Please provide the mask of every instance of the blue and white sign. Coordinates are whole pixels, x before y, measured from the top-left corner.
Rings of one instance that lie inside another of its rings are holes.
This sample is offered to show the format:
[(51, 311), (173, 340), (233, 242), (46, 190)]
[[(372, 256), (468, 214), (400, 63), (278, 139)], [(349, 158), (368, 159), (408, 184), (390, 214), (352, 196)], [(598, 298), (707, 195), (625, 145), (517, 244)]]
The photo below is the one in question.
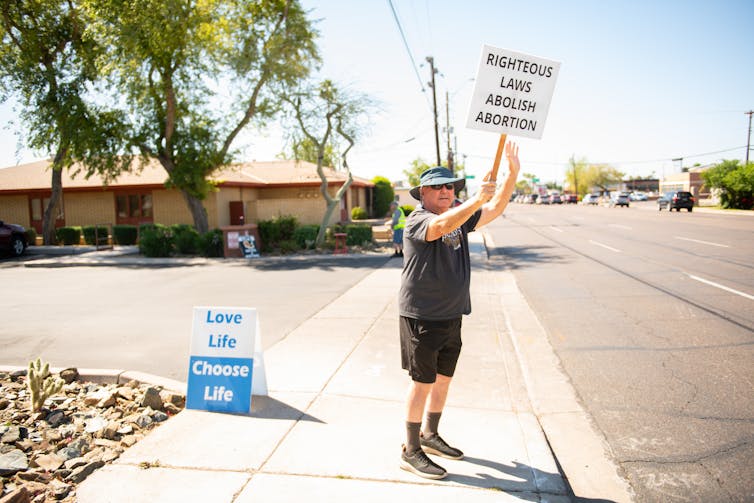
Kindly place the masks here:
[(252, 308), (226, 307), (194, 307), (187, 393), (187, 408), (221, 412), (248, 413), (251, 409), (252, 383), (255, 367), (255, 342), (259, 340), (257, 312)]

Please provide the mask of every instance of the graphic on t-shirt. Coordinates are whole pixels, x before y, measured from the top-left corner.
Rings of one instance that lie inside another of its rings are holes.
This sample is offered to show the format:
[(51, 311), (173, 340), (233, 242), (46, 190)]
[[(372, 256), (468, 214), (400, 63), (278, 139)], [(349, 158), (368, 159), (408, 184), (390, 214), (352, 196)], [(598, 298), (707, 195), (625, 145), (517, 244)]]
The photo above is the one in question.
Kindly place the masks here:
[(454, 250), (458, 250), (461, 246), (462, 233), (460, 229), (456, 229), (442, 236), (442, 242), (446, 245), (450, 247)]

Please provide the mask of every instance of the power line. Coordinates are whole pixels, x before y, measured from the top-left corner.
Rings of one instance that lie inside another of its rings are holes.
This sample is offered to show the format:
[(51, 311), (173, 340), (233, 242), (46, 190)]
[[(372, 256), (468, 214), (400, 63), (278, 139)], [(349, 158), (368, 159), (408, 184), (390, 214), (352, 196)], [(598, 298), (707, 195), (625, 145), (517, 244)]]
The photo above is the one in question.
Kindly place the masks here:
[(422, 93), (425, 93), (425, 90), (423, 82), (419, 74), (418, 69), (408, 45), (404, 32), (397, 14), (393, 5), (392, 0), (387, 0), (400, 33), (404, 46), (410, 59), (417, 78), (419, 82)]

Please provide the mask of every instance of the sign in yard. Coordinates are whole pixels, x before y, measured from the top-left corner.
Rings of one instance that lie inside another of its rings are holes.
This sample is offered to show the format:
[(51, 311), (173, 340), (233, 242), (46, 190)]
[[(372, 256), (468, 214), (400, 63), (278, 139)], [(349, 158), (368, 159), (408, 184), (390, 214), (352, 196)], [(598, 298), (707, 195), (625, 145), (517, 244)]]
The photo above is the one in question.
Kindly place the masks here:
[(467, 121), (468, 128), (503, 134), (541, 139), (559, 69), (561, 63), (525, 54), (486, 45), (483, 47), (473, 95), (470, 105)]
[[(223, 412), (248, 413), (251, 408), (252, 391), (266, 395), (266, 383), (262, 357), (257, 312), (252, 308), (226, 307), (194, 307), (187, 393), (187, 408)], [(252, 378), (260, 384), (252, 389)], [(259, 346), (255, 355), (255, 345)]]

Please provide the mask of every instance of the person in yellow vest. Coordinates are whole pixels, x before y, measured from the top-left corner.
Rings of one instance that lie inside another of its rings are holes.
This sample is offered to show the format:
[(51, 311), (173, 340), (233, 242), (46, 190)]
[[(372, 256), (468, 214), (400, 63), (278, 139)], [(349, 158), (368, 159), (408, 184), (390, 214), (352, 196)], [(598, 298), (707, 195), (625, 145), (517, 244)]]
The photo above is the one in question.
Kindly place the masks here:
[(397, 201), (393, 201), (390, 206), (391, 214), (391, 219), (387, 220), (385, 225), (390, 225), (392, 232), (392, 239), (394, 247), (394, 252), (393, 257), (403, 257), (403, 230), (405, 227), (406, 218), (405, 214)]

